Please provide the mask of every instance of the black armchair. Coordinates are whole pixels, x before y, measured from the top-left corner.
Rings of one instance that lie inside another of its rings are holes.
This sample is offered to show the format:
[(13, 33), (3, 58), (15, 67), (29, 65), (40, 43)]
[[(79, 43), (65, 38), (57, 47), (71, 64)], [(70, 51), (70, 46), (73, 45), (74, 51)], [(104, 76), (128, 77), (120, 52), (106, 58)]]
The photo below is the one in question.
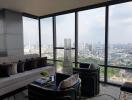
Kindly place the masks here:
[[(30, 84), (28, 87), (28, 92), (29, 100), (77, 100), (78, 90), (79, 92), (81, 82), (80, 81), (79, 79), (77, 82), (77, 83), (72, 86), (67, 88), (68, 89), (61, 90), (55, 89), (55, 90), (42, 87), (34, 84)], [(60, 74), (56, 74), (56, 82), (57, 80), (56, 84), (58, 87), (58, 83), (59, 84), (61, 80), (65, 79), (70, 76), (62, 74), (58, 73)]]
[(84, 63), (80, 63), (80, 68), (75, 68), (73, 69), (73, 73), (79, 73), (79, 77), (81, 78), (81, 95), (84, 96), (88, 97), (92, 97), (98, 94), (99, 94), (99, 82), (100, 76), (99, 78), (100, 74), (99, 76), (100, 69), (98, 65), (94, 67), (92, 66), (91, 65), (91, 64)]

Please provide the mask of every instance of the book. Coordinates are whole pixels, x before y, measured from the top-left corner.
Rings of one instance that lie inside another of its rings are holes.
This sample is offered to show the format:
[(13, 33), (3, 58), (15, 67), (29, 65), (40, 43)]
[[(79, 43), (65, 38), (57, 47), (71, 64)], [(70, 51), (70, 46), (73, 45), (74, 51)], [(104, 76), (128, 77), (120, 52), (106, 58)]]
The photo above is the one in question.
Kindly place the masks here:
[(47, 79), (41, 78), (36, 80), (32, 83), (42, 86), (49, 82), (49, 80)]

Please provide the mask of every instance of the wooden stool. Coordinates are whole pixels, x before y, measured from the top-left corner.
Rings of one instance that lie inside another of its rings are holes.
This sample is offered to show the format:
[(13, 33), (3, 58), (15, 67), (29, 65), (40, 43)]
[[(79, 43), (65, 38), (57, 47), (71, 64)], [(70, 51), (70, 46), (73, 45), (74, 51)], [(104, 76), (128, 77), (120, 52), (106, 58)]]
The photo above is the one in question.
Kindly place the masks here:
[(132, 93), (132, 83), (130, 82), (126, 82), (121, 86), (120, 91), (119, 100), (120, 100), (122, 93), (123, 92), (124, 96), (123, 94), (123, 99), (126, 100), (127, 100), (127, 93)]

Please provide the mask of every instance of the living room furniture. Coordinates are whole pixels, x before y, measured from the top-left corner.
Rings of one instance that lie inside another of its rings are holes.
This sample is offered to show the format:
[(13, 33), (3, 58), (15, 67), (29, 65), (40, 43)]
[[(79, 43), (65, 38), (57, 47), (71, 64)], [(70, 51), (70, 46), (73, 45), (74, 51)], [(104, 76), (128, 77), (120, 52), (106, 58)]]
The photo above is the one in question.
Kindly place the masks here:
[[(48, 75), (53, 75), (55, 73), (55, 69), (52, 65), (44, 64), (46, 63), (44, 59), (45, 59), (43, 56), (42, 60), (39, 56), (40, 55), (34, 54), (30, 54), (28, 55), (22, 55), (6, 57), (0, 57), (0, 67), (1, 67), (0, 69), (4, 67), (6, 67), (12, 63), (14, 63), (14, 62), (18, 64), (17, 69), (19, 68), (18, 72), (14, 74), (11, 74), (7, 76), (3, 75), (0, 75), (0, 99), (10, 96), (21, 90), (26, 88), (28, 84), (29, 84), (33, 81), (41, 77), (40, 73), (44, 71), (46, 71), (50, 74)], [(28, 60), (30, 61), (26, 63), (28, 64), (24, 64), (20, 61), (26, 61), (24, 60)], [(35, 59), (40, 63), (35, 64), (35, 60), (33, 63), (34, 58)], [(30, 67), (30, 69), (28, 68), (28, 70), (25, 70), (25, 66), (26, 67)], [(6, 72), (5, 70), (7, 69), (9, 70), (7, 67), (6, 69), (2, 69)], [(35, 65), (37, 66), (32, 67), (34, 63), (34, 65)], [(40, 66), (39, 66), (36, 64), (40, 64)]]
[(73, 73), (79, 73), (79, 77), (81, 78), (81, 95), (83, 96), (90, 97), (97, 96), (95, 95), (99, 94), (99, 86), (100, 88), (99, 83), (99, 71), (100, 69), (98, 65), (94, 67), (90, 64), (82, 63), (80, 63), (80, 68), (75, 68), (73, 69)]
[(33, 81), (41, 77), (43, 77), (39, 74), (43, 71), (48, 71), (50, 75), (51, 73), (51, 76), (54, 72), (54, 67), (52, 66), (47, 66), (45, 67), (39, 68), (28, 71), (22, 72), (24, 73), (20, 73), (13, 75), (12, 75), (9, 77), (1, 78), (0, 81), (0, 99), (3, 98), (7, 97), (9, 94), (13, 94), (10, 92), (14, 92), (16, 90), (20, 90), (18, 89), (23, 88), (25, 87)]
[(77, 92), (79, 91), (80, 87), (80, 82), (82, 82), (78, 79), (76, 83), (72, 86), (65, 89), (58, 89), (58, 85), (59, 83), (57, 82), (62, 82), (62, 80), (64, 80), (70, 77), (71, 76), (63, 74), (57, 73), (56, 74), (56, 80), (54, 86), (53, 85), (49, 86), (48, 87), (44, 85), (45, 86), (41, 86), (33, 83), (28, 86), (28, 90), (29, 100), (45, 100), (43, 99), (48, 100), (77, 100)]
[(122, 93), (123, 91), (123, 99), (126, 100), (127, 100), (127, 93), (132, 93), (132, 82), (125, 82), (120, 88), (119, 100), (121, 99)]

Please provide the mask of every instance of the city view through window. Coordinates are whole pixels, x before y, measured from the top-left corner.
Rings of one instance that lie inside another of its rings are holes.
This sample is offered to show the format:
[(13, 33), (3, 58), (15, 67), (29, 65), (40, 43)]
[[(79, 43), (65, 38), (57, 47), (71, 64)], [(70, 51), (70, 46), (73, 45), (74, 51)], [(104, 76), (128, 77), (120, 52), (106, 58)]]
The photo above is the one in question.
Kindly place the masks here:
[[(105, 17), (105, 8), (103, 7), (104, 8), (91, 9), (93, 10), (80, 11), (78, 14), (78, 18), (79, 22), (78, 27), (78, 61), (80, 62), (91, 63), (95, 63), (104, 65), (104, 54), (105, 50), (104, 52), (105, 46), (105, 19), (104, 21)], [(101, 76), (102, 79), (104, 77), (102, 73)]]
[(39, 35), (38, 28), (38, 21), (39, 20), (26, 17), (23, 17), (23, 32), (24, 46), (24, 54), (39, 54), (39, 36), (38, 33)]
[[(126, 81), (132, 81), (132, 70), (130, 69), (122, 69), (125, 68), (132, 68), (132, 38), (131, 40), (132, 34), (132, 13), (129, 12), (132, 10), (132, 2), (129, 2), (125, 3), (117, 4), (109, 6), (109, 13), (108, 36), (108, 66), (107, 70), (108, 78), (108, 82), (122, 83)], [(78, 12), (78, 62), (93, 63), (98, 63), (96, 64), (104, 65), (105, 61), (105, 28), (105, 12), (106, 8), (105, 7), (101, 7), (99, 8), (91, 9)], [(45, 18), (41, 19), (41, 48), (42, 56), (46, 56), (50, 59), (53, 59), (53, 42), (56, 42), (56, 51), (57, 60), (61, 61), (62, 62), (57, 62), (58, 66), (62, 66), (63, 65), (64, 55), (64, 39), (66, 38), (70, 38), (72, 42), (72, 60), (74, 63), (75, 59), (75, 13), (71, 13), (67, 14), (55, 16), (56, 20), (56, 41), (53, 41), (53, 22), (52, 17)], [(37, 20), (24, 17), (23, 17), (24, 39), (24, 53), (26, 54), (35, 53), (39, 53), (38, 45), (39, 43), (38, 27), (38, 23)], [(104, 79), (104, 67), (106, 66), (100, 66), (101, 68), (100, 72), (101, 78), (102, 79)], [(116, 66), (117, 68), (113, 68), (112, 66)]]
[(41, 55), (42, 57), (47, 56), (49, 60), (50, 59), (53, 59), (53, 27), (52, 23), (53, 25), (52, 21), (52, 17), (49, 18), (41, 19)]
[[(132, 68), (132, 38), (131, 40), (132, 34), (132, 13), (129, 12), (132, 10), (132, 2), (128, 2), (128, 3), (119, 4), (110, 6), (109, 9), (109, 40), (108, 57), (108, 64), (110, 65), (123, 67), (127, 67)], [(110, 81), (115, 80), (121, 82), (128, 81), (132, 81), (132, 70), (126, 70), (120, 69), (110, 68), (107, 70), (111, 72), (114, 74), (109, 74), (109, 79)]]

